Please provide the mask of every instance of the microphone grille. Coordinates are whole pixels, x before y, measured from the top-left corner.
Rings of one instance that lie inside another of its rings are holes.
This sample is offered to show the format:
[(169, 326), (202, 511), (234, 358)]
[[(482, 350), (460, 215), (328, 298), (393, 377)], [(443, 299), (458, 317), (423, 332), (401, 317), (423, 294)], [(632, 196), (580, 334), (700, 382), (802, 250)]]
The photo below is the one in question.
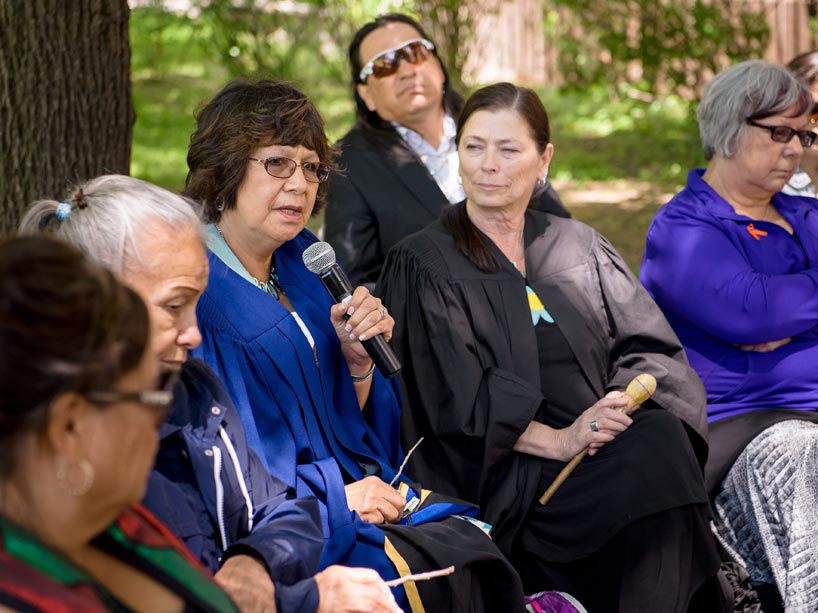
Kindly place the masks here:
[(304, 250), (302, 256), (303, 261), (307, 269), (316, 274), (320, 274), (331, 267), (336, 263), (336, 255), (331, 245), (326, 242), (315, 242)]

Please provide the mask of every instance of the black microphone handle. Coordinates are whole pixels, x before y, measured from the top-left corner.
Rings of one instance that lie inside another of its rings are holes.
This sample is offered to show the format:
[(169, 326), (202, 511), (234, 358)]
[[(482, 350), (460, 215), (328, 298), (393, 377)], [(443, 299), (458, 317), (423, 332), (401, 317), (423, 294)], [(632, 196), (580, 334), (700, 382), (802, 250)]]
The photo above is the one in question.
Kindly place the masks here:
[[(379, 334), (371, 338), (361, 341), (367, 353), (383, 376), (389, 378), (393, 377), (399, 373), (401, 365), (397, 357), (382, 335)], [(331, 297), (337, 302), (342, 302), (352, 296), (353, 289), (347, 277), (337, 264), (333, 265), (318, 275)]]

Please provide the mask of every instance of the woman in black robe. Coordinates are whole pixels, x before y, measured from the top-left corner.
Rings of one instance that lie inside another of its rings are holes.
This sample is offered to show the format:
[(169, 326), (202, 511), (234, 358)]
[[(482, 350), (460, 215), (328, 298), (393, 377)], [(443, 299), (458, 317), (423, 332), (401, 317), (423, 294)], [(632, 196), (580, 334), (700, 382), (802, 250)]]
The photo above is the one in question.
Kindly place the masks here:
[[(498, 545), (511, 559), (529, 588), (558, 588), (572, 593), (591, 611), (729, 611), (717, 579), (718, 557), (709, 527), (709, 508), (700, 470), (707, 455), (704, 393), (668, 323), (610, 244), (590, 228), (577, 222), (526, 209), (535, 188), (543, 184), (553, 152), (545, 109), (534, 91), (504, 83), (481, 89), (468, 100), (458, 122), (457, 142), (466, 202), (447, 209), (438, 222), (398, 244), (388, 255), (378, 290), (396, 320), (393, 342), (402, 359), (406, 406), (403, 413), (404, 447), (426, 436), (409, 463), (426, 484), (480, 504)], [(625, 405), (621, 390), (642, 371), (654, 375), (658, 383), (655, 396), (630, 418), (615, 409)], [(590, 453), (545, 507), (537, 500), (570, 458), (588, 446)]]

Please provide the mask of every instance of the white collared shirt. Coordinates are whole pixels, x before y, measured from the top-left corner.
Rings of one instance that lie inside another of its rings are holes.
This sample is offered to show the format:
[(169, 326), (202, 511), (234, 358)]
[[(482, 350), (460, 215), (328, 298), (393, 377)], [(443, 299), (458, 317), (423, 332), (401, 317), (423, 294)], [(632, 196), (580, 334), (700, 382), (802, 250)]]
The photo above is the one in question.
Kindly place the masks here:
[(459, 181), (459, 163), (455, 141), (456, 129), (455, 120), (447, 113), (444, 117), (444, 133), (439, 146), (436, 150), (425, 138), (418, 133), (396, 122), (391, 123), (412, 151), (416, 153), (450, 203), (456, 203), (465, 199), (465, 193)]

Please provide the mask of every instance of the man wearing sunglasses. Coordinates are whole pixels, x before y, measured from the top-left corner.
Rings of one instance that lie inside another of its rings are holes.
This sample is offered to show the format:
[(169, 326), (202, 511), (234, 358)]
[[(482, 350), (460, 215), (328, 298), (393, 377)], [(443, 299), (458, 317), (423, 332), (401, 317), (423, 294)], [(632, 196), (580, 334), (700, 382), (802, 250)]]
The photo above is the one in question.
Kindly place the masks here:
[[(454, 141), (455, 123), (463, 101), (461, 96), (452, 89), (447, 72), (436, 53), (436, 47), (416, 21), (402, 14), (386, 14), (363, 26), (355, 35), (349, 49), (353, 93), (356, 104), (356, 125), (340, 140), (341, 155), (339, 164), (345, 173), (331, 175), (328, 205), (325, 218), (325, 239), (333, 245), (339, 261), (346, 269), (354, 285), (364, 284), (372, 289), (379, 275), (381, 264), (392, 245), (437, 219), (444, 206), (464, 200), (465, 195), (459, 182), (459, 165)], [(535, 194), (532, 206), (566, 217), (570, 216), (548, 181)]]

